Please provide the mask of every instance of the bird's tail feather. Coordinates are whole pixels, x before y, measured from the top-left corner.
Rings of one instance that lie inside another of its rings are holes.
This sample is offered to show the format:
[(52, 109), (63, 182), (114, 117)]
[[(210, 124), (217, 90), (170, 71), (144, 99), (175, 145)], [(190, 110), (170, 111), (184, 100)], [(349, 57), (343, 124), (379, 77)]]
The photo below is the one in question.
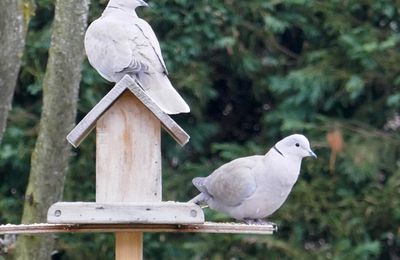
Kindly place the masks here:
[(190, 203), (194, 203), (201, 206), (203, 208), (205, 208), (209, 206), (206, 204), (207, 198), (203, 193), (201, 193), (199, 194), (187, 202)]
[(204, 177), (197, 177), (192, 180), (193, 185), (200, 191), (203, 192), (209, 192), (205, 189), (205, 185), (204, 183), (206, 178)]
[(187, 113), (191, 111), (188, 105), (183, 99), (172, 85), (166, 75), (161, 73), (156, 73), (148, 75), (143, 72), (139, 77), (139, 81), (143, 86), (147, 95), (167, 114)]
[(199, 194), (187, 202), (189, 203), (193, 203), (198, 204), (202, 202), (203, 201), (203, 197), (201, 193)]

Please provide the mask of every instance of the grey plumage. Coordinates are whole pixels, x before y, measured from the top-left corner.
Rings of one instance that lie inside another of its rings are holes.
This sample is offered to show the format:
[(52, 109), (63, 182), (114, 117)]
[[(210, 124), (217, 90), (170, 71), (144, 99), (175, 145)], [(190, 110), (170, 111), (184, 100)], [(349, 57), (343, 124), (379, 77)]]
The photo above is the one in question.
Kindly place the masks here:
[(210, 208), (227, 214), (233, 218), (244, 221), (248, 223), (261, 223), (262, 219), (270, 215), (280, 208), (288, 196), (299, 175), (302, 158), (309, 156), (317, 157), (310, 148), (309, 141), (302, 135), (297, 134), (286, 137), (280, 141), (264, 156), (258, 155), (240, 158), (223, 165), (217, 169), (207, 177), (198, 177), (193, 179), (193, 184), (201, 193), (190, 201), (199, 204), (207, 204)]
[(85, 49), (90, 63), (99, 73), (102, 77), (111, 82), (117, 82), (127, 74), (137, 79), (143, 89), (150, 98), (165, 112), (169, 114), (174, 114), (191, 111), (189, 107), (172, 85), (167, 76), (168, 72), (162, 56), (160, 46), (156, 36), (150, 25), (144, 20), (137, 16), (135, 9), (140, 6), (148, 6), (143, 0), (110, 0), (101, 17), (96, 20), (88, 27), (85, 37)]

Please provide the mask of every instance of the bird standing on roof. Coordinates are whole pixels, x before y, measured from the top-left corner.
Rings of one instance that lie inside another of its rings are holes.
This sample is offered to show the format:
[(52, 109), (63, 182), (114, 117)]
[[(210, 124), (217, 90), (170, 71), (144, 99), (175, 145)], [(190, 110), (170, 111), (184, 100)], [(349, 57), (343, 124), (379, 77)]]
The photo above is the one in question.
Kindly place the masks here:
[(137, 16), (135, 9), (140, 6), (149, 6), (144, 0), (110, 0), (101, 17), (91, 23), (86, 32), (85, 39), (85, 48), (89, 62), (98, 72), (102, 77), (111, 82), (118, 82), (124, 75), (129, 75), (136, 79), (139, 84), (145, 92), (164, 112), (169, 114), (186, 113), (190, 111), (189, 107), (172, 85), (167, 76), (168, 72), (162, 56), (160, 46), (156, 36), (150, 25), (144, 20)]
[(206, 204), (212, 209), (225, 213), (238, 220), (242, 220), (249, 224), (259, 224), (266, 223), (262, 220), (273, 213), (282, 206), (299, 176), (302, 158), (309, 156), (317, 157), (310, 147), (308, 139), (304, 135), (294, 134), (283, 139), (274, 145), (265, 156), (258, 155), (240, 158), (223, 165), (217, 169), (207, 177), (198, 177), (193, 179), (193, 183), (201, 193), (190, 201), (199, 204)]

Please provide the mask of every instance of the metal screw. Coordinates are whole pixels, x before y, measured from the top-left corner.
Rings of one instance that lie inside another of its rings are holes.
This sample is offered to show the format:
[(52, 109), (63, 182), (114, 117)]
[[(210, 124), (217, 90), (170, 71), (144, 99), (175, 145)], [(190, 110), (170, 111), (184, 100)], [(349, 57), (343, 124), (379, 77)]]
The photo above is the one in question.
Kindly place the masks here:
[(60, 210), (56, 210), (55, 213), (56, 218), (57, 217), (61, 216), (61, 211)]

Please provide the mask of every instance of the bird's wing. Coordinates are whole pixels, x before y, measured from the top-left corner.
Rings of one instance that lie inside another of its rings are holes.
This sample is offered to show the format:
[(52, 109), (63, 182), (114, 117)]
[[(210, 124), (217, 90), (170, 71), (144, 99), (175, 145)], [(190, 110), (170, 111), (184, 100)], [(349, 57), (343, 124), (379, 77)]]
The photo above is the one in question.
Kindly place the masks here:
[(132, 47), (133, 49), (134, 57), (139, 61), (148, 66), (148, 72), (138, 74), (138, 79), (141, 85), (153, 101), (165, 112), (169, 114), (175, 114), (183, 112), (189, 112), (190, 108), (172, 85), (167, 76), (167, 70), (163, 58), (162, 58), (160, 46), (156, 37), (150, 25), (145, 21), (139, 18), (135, 19), (135, 24), (132, 29), (137, 37), (135, 42)]
[(133, 52), (132, 53), (131, 43), (128, 39), (127, 34), (129, 33), (119, 19), (115, 19), (111, 16), (107, 16), (98, 19), (91, 24), (88, 28), (85, 35), (85, 48), (90, 64), (107, 80), (115, 82), (114, 75), (117, 72), (121, 71), (130, 66), (132, 62)]
[(257, 186), (253, 170), (264, 156), (251, 156), (234, 160), (222, 166), (216, 170), (209, 176), (205, 179), (205, 185), (209, 194), (216, 200), (217, 200), (228, 206), (236, 206), (241, 204), (244, 200), (252, 195), (255, 191)]
[(168, 75), (168, 71), (162, 56), (160, 45), (158, 40), (152, 28), (151, 27), (145, 20), (138, 18), (136, 21), (135, 26), (141, 31), (143, 35), (147, 40), (149, 48), (146, 50), (148, 55), (149, 53), (147, 52), (154, 52), (155, 56), (156, 56), (158, 61), (162, 67), (164, 71), (164, 73)]
[(122, 17), (110, 11), (103, 17), (97, 20), (90, 25), (86, 33), (85, 40), (85, 47), (89, 61), (96, 70), (106, 79), (113, 82), (118, 82), (123, 76), (127, 74), (137, 78), (141, 86), (149, 97), (166, 113), (173, 114), (190, 111), (189, 107), (172, 85), (165, 72), (167, 72), (158, 41), (154, 33), (149, 24), (140, 18), (130, 17)]
[(127, 20), (123, 19), (116, 14), (110, 12), (105, 16), (98, 19), (91, 24), (88, 28), (85, 37), (85, 48), (90, 62), (102, 75), (123, 74), (138, 73), (142, 71), (150, 73), (166, 73), (167, 70), (163, 59), (158, 41), (152, 29), (149, 24), (140, 18), (136, 18)]

